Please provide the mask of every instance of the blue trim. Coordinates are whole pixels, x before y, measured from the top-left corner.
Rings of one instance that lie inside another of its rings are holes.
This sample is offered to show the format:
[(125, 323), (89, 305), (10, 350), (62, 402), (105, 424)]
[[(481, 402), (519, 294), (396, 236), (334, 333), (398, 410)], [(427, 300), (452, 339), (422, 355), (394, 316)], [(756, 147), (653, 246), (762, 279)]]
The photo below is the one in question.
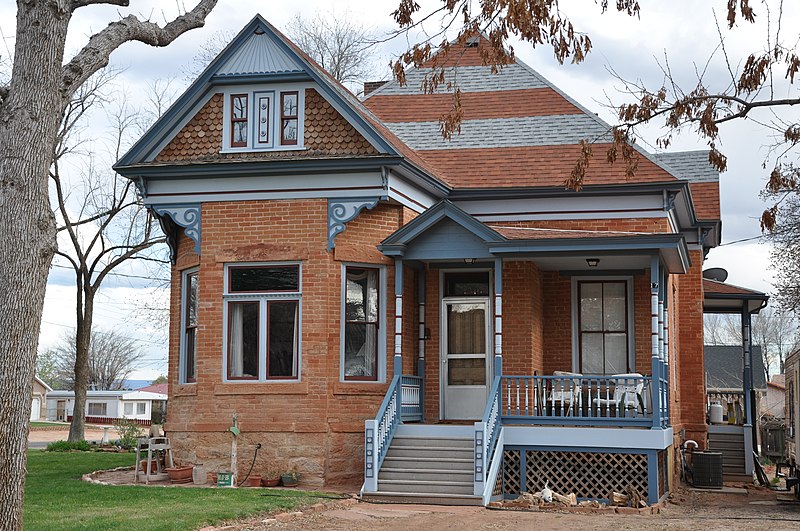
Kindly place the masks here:
[[(500, 242), (505, 241), (504, 237), (450, 202), (445, 199), (433, 206), (385, 239), (377, 248), (387, 256), (403, 256), (409, 244), (416, 238), (446, 218), (451, 220), (484, 242)], [(458, 257), (458, 249), (448, 249), (445, 257), (454, 258)]]
[(496, 258), (494, 261), (494, 267), (495, 295), (502, 295), (503, 291), (503, 258)]
[(647, 453), (648, 493), (648, 503), (651, 504), (657, 503), (659, 499), (658, 482), (659, 471), (658, 468), (659, 465), (658, 460), (657, 451), (651, 451)]
[(152, 208), (156, 214), (163, 216), (169, 216), (175, 224), (184, 228), (186, 236), (192, 239), (195, 243), (195, 251), (199, 256), (201, 243), (201, 204), (173, 204), (171, 205), (154, 205)]
[(313, 79), (304, 71), (265, 74), (216, 74), (211, 77), (211, 81), (216, 85), (230, 85), (239, 84), (262, 83), (289, 82), (297, 82), (310, 81)]
[(504, 449), (509, 450), (544, 451), (557, 451), (583, 453), (603, 453), (626, 454), (647, 454), (654, 451), (645, 449), (629, 449), (608, 447), (604, 448), (573, 446), (544, 446), (522, 445), (509, 445), (505, 444)]
[(328, 223), (327, 250), (330, 251), (335, 247), (335, 237), (344, 231), (346, 224), (356, 218), (364, 208), (371, 209), (378, 205), (381, 197), (369, 197), (367, 198), (346, 198), (328, 199)]

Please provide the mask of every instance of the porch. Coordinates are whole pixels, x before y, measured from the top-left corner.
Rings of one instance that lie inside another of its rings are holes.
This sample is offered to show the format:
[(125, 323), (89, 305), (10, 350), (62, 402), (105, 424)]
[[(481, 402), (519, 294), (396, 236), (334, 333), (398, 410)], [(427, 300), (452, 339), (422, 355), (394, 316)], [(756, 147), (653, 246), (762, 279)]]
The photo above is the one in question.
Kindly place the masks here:
[[(421, 496), (448, 502), (478, 503), (543, 488), (543, 480), (586, 498), (605, 498), (610, 490), (638, 489), (642, 497), (654, 503), (667, 493), (667, 464), (673, 437), (669, 419), (669, 286), (671, 274), (684, 273), (689, 264), (683, 238), (673, 234), (575, 238), (509, 239), (445, 201), (402, 228), (381, 245), (382, 253), (395, 258), (395, 332), (394, 380), (375, 419), (365, 423), (365, 494), (408, 499)], [(414, 329), (416, 348), (410, 353), (403, 336)]]

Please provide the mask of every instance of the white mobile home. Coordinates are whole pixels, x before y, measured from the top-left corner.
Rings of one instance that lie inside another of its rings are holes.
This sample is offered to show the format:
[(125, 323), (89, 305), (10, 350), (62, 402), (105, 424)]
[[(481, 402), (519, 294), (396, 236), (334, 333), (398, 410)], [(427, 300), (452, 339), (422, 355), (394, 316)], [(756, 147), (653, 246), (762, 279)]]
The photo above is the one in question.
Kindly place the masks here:
[[(132, 420), (143, 425), (151, 424), (152, 406), (154, 401), (166, 401), (168, 395), (143, 391), (95, 391), (89, 390), (87, 394), (85, 414), (87, 423), (104, 424), (111, 424), (120, 419)], [(71, 421), (74, 407), (74, 391), (53, 391), (47, 394), (47, 420)]]

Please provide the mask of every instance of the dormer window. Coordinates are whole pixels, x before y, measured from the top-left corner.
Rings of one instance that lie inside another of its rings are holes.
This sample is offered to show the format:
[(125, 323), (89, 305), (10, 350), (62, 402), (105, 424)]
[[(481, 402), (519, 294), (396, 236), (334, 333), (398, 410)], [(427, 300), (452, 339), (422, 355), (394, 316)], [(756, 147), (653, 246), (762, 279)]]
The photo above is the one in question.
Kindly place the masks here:
[(247, 147), (248, 125), (248, 96), (245, 94), (235, 94), (231, 96), (231, 147)]
[(297, 145), (298, 125), (298, 92), (281, 92), (281, 130), (282, 134), (281, 141), (281, 145)]
[(247, 92), (240, 87), (231, 90), (225, 101), (224, 117), (225, 141), (222, 147), (223, 152), (282, 150), (303, 149), (303, 122), (304, 90), (283, 90), (279, 87), (273, 90), (263, 90)]

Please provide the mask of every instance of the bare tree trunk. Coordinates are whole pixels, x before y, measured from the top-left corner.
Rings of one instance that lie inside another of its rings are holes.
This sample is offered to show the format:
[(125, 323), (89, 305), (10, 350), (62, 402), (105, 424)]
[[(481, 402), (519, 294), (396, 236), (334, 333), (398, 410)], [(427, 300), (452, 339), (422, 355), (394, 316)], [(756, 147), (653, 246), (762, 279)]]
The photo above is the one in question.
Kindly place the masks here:
[(75, 375), (74, 386), (75, 398), (73, 412), (73, 417), (71, 422), (68, 440), (74, 442), (83, 440), (85, 436), (85, 423), (86, 401), (89, 378), (89, 354), (93, 316), (94, 294), (92, 287), (84, 285), (83, 290), (80, 289), (80, 278), (77, 293), (77, 304), (76, 313), (77, 319), (75, 353), (75, 364), (74, 369)]
[(54, 138), (59, 126), (64, 103), (61, 88), (64, 43), (71, 14), (67, 0), (45, 2), (18, 2), (15, 54), (11, 84), (0, 104), (0, 239), (0, 275), (4, 286), (0, 293), (0, 391), (3, 403), (0, 413), (0, 473), (5, 480), (0, 482), (0, 529), (21, 529), (28, 429), (35, 361), (47, 275), (55, 249), (55, 223), (48, 199), (48, 171), (52, 158)]

